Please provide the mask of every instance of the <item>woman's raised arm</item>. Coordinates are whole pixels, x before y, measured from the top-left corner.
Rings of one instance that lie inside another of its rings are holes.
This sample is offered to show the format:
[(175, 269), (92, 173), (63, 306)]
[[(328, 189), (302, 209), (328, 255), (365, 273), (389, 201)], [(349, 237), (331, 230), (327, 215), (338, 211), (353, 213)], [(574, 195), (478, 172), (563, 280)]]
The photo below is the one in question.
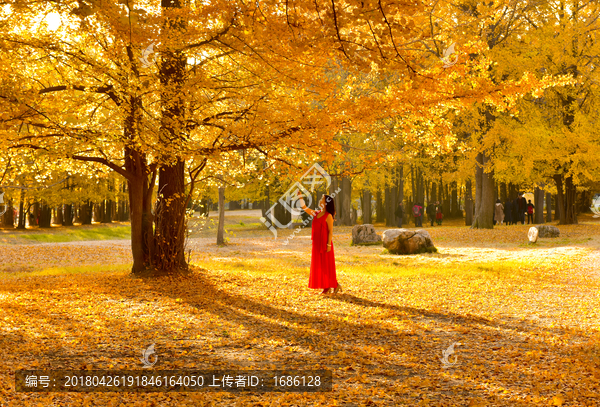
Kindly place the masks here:
[(298, 191), (299, 202), (300, 202), (302, 210), (304, 210), (307, 214), (311, 216), (315, 216), (315, 211), (307, 207), (306, 206), (304, 201), (302, 197), (301, 196), (300, 191)]

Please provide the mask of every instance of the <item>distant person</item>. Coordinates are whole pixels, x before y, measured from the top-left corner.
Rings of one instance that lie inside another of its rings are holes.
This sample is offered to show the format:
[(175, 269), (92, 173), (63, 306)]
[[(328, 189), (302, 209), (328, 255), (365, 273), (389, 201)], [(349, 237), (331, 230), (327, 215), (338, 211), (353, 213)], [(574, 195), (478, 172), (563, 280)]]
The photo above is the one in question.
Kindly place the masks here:
[(322, 294), (328, 294), (332, 289), (334, 294), (341, 290), (341, 285), (337, 282), (334, 252), (332, 239), (333, 235), (333, 221), (336, 214), (334, 201), (332, 197), (328, 195), (323, 195), (319, 203), (320, 210), (316, 211), (306, 207), (304, 200), (299, 196), (299, 202), (303, 210), (313, 218), (312, 225), (312, 249), (310, 273), (308, 287), (315, 289), (323, 289)]
[(522, 224), (525, 224), (525, 214), (527, 211), (527, 201), (523, 195), (523, 193), (519, 193), (519, 196), (516, 201), (517, 204), (518, 220), (520, 220)]
[(395, 212), (395, 216), (397, 217), (398, 228), (402, 228), (403, 216), (404, 214), (402, 202), (400, 202), (397, 207)]
[(513, 215), (512, 217), (513, 221), (513, 225), (516, 225), (519, 221), (520, 219), (518, 207), (518, 199), (515, 199), (513, 202)]
[(494, 224), (502, 224), (504, 220), (504, 207), (501, 202), (498, 198), (495, 205)]
[(442, 209), (441, 205), (438, 204), (436, 208), (436, 220), (438, 225), (441, 226), (443, 217)]
[(505, 218), (505, 222), (508, 226), (509, 225), (513, 224), (513, 201), (509, 199), (507, 199), (504, 208)]
[(419, 227), (423, 225), (420, 224), (421, 218), (421, 212), (422, 208), (419, 204), (418, 202), (414, 204), (412, 210), (414, 219), (415, 227)]
[(534, 222), (533, 218), (534, 210), (535, 206), (532, 204), (531, 200), (529, 200), (527, 206), (527, 224), (533, 224)]
[(436, 208), (432, 201), (427, 207), (426, 210), (427, 215), (430, 221), (432, 227), (434, 226), (434, 222), (436, 217)]

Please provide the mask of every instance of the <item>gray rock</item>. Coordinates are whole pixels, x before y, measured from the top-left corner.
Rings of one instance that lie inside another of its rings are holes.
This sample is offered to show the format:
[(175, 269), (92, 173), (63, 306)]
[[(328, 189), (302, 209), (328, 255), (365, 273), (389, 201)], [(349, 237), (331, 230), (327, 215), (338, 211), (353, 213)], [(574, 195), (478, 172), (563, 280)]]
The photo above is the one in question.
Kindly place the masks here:
[(559, 229), (555, 226), (549, 225), (536, 225), (535, 228), (537, 228), (538, 232), (538, 237), (541, 238), (552, 238), (559, 237), (560, 233)]
[(381, 236), (377, 235), (374, 228), (373, 224), (365, 224), (363, 225), (355, 225), (352, 230), (352, 245), (368, 245), (379, 244), (382, 240)]
[(434, 246), (429, 233), (425, 230), (421, 229), (417, 230), (399, 229), (388, 229), (383, 234), (383, 245), (391, 254), (414, 254), (426, 252), (437, 252), (437, 250)]

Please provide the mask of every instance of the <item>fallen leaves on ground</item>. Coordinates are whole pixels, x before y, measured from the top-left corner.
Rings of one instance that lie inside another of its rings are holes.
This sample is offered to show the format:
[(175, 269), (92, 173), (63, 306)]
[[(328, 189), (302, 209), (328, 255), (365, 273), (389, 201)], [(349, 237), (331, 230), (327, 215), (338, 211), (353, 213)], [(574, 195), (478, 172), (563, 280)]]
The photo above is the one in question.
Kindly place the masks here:
[[(60, 275), (14, 274), (8, 270), (0, 280), (0, 401), (7, 406), (38, 405), (177, 405), (316, 405), (383, 406), (392, 405), (521, 406), (540, 405), (587, 406), (600, 405), (600, 283), (598, 241), (600, 230), (597, 225), (562, 227), (564, 241), (545, 239), (535, 246), (524, 244), (525, 227), (463, 233), (466, 228), (434, 228), (431, 234), (441, 253), (412, 256), (384, 255), (381, 247), (350, 247), (347, 230), (339, 229), (334, 239), (338, 265), (338, 278), (345, 291), (335, 296), (322, 296), (307, 288), (310, 236), (304, 231), (285, 247), (272, 239), (239, 239), (227, 247), (219, 247), (202, 238), (189, 242), (197, 268), (193, 278), (142, 280), (108, 264), (102, 271)], [(27, 394), (14, 392), (14, 370), (27, 368), (50, 369), (140, 369), (140, 352), (154, 342), (159, 360), (155, 369), (331, 369), (334, 374), (334, 391), (330, 394), (279, 394), (179, 393), (157, 394), (105, 393), (78, 394), (74, 393)], [(107, 246), (80, 245), (68, 255), (69, 245), (38, 245), (36, 255), (28, 258), (26, 246), (12, 246), (2, 255), (15, 261), (20, 255), (29, 269), (45, 269), (46, 261), (61, 267), (74, 256), (73, 264), (92, 263)], [(456, 365), (444, 368), (442, 351), (455, 342)], [(116, 251), (117, 264), (126, 254)]]

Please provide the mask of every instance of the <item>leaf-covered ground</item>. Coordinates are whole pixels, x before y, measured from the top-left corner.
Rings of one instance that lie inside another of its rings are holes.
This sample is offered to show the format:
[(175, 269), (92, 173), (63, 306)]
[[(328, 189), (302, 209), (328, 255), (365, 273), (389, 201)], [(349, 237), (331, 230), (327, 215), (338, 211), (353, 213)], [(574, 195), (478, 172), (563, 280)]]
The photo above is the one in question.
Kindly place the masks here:
[[(396, 256), (385, 254), (381, 246), (350, 247), (350, 228), (337, 228), (334, 240), (339, 280), (345, 290), (336, 296), (322, 296), (307, 288), (310, 247), (309, 230), (305, 230), (284, 245), (285, 237), (275, 240), (267, 234), (232, 237), (230, 246), (217, 247), (213, 238), (195, 238), (188, 243), (197, 273), (188, 279), (139, 280), (128, 275), (129, 251), (126, 241), (88, 242), (0, 246), (0, 406), (238, 405), (361, 405), (521, 406), (530, 405), (600, 406), (600, 224), (590, 221), (577, 226), (561, 226), (561, 237), (529, 245), (526, 238), (527, 225), (478, 230), (455, 226), (428, 228), (439, 251), (436, 255)], [(14, 393), (14, 371), (22, 368), (57, 369), (141, 369), (140, 352), (155, 341), (159, 359), (155, 369), (309, 369), (324, 368), (334, 370), (334, 392), (321, 394), (279, 394), (181, 393), (143, 394), (121, 393)], [(441, 352), (456, 341), (457, 366), (443, 368)]]

